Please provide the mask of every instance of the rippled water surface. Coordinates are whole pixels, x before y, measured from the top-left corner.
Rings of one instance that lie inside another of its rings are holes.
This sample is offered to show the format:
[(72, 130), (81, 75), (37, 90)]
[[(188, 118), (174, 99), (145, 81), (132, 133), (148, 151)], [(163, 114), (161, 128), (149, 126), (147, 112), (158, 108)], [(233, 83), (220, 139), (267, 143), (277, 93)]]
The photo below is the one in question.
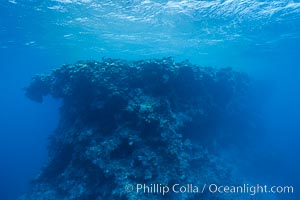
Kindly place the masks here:
[(100, 59), (106, 57), (129, 59), (161, 58), (171, 56), (178, 61), (187, 59), (196, 64), (207, 66), (227, 67), (246, 72), (255, 80), (264, 85), (264, 91), (257, 98), (264, 96), (263, 111), (260, 117), (264, 120), (265, 132), (259, 139), (261, 144), (248, 151), (258, 155), (250, 171), (245, 170), (244, 173), (248, 173), (257, 180), (266, 180), (282, 184), (292, 184), (299, 187), (298, 169), (300, 165), (298, 159), (300, 150), (299, 146), (300, 78), (300, 0), (212, 0), (208, 1), (194, 0), (126, 0), (12, 0), (0, 0), (0, 56), (2, 64), (0, 66), (1, 111), (0, 118), (0, 159), (2, 164), (0, 174), (0, 199), (13, 199), (26, 191), (29, 180), (35, 176), (46, 159), (47, 136), (55, 129), (58, 118), (57, 108), (59, 103), (49, 98), (42, 106), (28, 101), (23, 95), (22, 88), (27, 85), (32, 74), (41, 73), (65, 63), (72, 63), (78, 60), (91, 59)]

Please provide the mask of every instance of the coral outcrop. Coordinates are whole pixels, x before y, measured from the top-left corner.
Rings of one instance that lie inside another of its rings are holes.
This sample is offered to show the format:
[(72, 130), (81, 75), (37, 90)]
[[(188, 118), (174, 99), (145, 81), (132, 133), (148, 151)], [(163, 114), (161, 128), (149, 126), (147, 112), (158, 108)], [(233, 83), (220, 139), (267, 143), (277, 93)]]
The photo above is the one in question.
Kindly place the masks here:
[[(229, 129), (233, 127), (237, 128), (243, 117), (232, 119), (230, 127), (226, 122), (229, 118), (243, 113), (250, 83), (247, 75), (234, 71), (229, 68), (221, 68), (201, 67), (187, 62), (176, 63), (172, 58), (134, 61), (104, 58), (101, 62), (93, 61), (81, 61), (71, 65), (64, 65), (47, 74), (35, 76), (30, 84), (26, 89), (26, 96), (34, 101), (42, 102), (44, 96), (49, 95), (55, 98), (62, 99), (60, 122), (55, 132), (50, 138), (48, 161), (38, 177), (31, 183), (31, 189), (25, 199), (38, 200), (97, 200), (122, 199), (126, 200), (161, 199), (222, 199), (222, 197), (208, 192), (190, 193), (146, 194), (142, 192), (137, 192), (135, 186), (139, 184), (154, 184), (171, 185), (176, 183), (183, 184), (192, 184), (200, 186), (211, 183), (233, 184), (235, 180), (228, 164), (209, 151), (234, 137), (235, 131)], [(126, 190), (126, 185), (134, 186), (132, 193)]]

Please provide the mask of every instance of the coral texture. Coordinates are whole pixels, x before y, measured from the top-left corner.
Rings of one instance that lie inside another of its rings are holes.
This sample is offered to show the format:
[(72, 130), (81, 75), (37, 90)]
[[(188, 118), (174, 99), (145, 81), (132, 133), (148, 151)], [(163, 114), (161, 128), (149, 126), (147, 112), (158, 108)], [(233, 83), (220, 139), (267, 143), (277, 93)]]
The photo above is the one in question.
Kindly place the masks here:
[(60, 121), (56, 131), (50, 138), (48, 161), (38, 177), (32, 182), (31, 189), (26, 196), (27, 199), (36, 200), (48, 199), (52, 200), (97, 200), (122, 199), (126, 200), (161, 199), (222, 199), (222, 196), (206, 192), (199, 194), (190, 193), (170, 194), (147, 194), (135, 192), (128, 192), (123, 188), (128, 184), (160, 184), (171, 185), (175, 183), (201, 185), (208, 183), (234, 183), (234, 178), (229, 165), (211, 152), (214, 146), (219, 145), (235, 137), (233, 127), (237, 128), (242, 119), (236, 118), (237, 122), (225, 123), (228, 118), (237, 116), (241, 113), (246, 112), (243, 108), (250, 83), (247, 75), (225, 68), (202, 67), (189, 63), (188, 61), (177, 63), (171, 58), (131, 61), (103, 58), (101, 62), (93, 61), (81, 61), (71, 65), (64, 65), (48, 74), (35, 76), (30, 84), (26, 89), (26, 96), (35, 101), (42, 102), (45, 95), (64, 100), (60, 112)]

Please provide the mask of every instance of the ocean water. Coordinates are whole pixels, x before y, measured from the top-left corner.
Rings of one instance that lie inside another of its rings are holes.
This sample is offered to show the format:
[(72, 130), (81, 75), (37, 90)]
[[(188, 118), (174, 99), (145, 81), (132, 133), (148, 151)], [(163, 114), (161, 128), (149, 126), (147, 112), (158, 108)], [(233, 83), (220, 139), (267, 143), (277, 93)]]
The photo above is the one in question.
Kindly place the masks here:
[(177, 61), (188, 60), (192, 63), (203, 66), (224, 67), (231, 67), (235, 70), (247, 73), (255, 82), (256, 93), (253, 102), (259, 102), (261, 112), (258, 114), (264, 128), (262, 132), (255, 135), (255, 142), (250, 145), (241, 138), (233, 143), (248, 147), (246, 152), (232, 152), (225, 147), (223, 151), (236, 156), (235, 162), (242, 176), (248, 177), (252, 183), (275, 185), (293, 185), (295, 194), (279, 195), (279, 199), (299, 199), (300, 181), (299, 177), (300, 133), (300, 12), (300, 1), (292, 0), (189, 0), (141, 0), (101, 0), (0, 0), (0, 56), (1, 60), (0, 71), (0, 199), (7, 200), (15, 199), (28, 191), (30, 181), (36, 177), (47, 160), (48, 137), (53, 133), (58, 124), (60, 102), (48, 96), (42, 104), (35, 103), (25, 97), (23, 88), (29, 85), (32, 75), (43, 73), (67, 63), (73, 63), (79, 60), (99, 60), (103, 57), (119, 58), (129, 60), (170, 57)]

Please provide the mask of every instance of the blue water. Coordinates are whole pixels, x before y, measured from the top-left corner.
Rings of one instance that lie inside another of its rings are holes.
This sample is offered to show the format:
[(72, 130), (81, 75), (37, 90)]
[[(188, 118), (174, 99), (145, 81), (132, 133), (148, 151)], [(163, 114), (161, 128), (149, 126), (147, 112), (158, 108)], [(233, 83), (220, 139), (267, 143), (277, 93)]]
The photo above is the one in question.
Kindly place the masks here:
[(257, 95), (258, 101), (263, 99), (261, 117), (265, 128), (258, 138), (256, 145), (249, 149), (252, 161), (247, 154), (237, 159), (243, 173), (252, 177), (253, 182), (265, 182), (281, 185), (293, 185), (295, 192), (299, 194), (300, 182), (298, 170), (300, 166), (299, 156), (300, 152), (300, 75), (300, 1), (286, 0), (212, 0), (208, 1), (192, 0), (147, 0), (143, 1), (133, 0), (39, 0), (0, 0), (0, 92), (0, 199), (7, 200), (15, 199), (27, 191), (29, 183), (39, 172), (47, 157), (47, 139), (57, 126), (60, 102), (49, 98), (42, 104), (37, 104), (25, 98), (22, 88), (28, 85), (32, 75), (48, 71), (65, 63), (72, 63), (78, 60), (93, 59), (100, 60), (103, 56), (130, 60), (171, 56), (178, 61), (187, 59), (202, 66), (231, 67), (236, 70), (246, 72), (264, 88)]

